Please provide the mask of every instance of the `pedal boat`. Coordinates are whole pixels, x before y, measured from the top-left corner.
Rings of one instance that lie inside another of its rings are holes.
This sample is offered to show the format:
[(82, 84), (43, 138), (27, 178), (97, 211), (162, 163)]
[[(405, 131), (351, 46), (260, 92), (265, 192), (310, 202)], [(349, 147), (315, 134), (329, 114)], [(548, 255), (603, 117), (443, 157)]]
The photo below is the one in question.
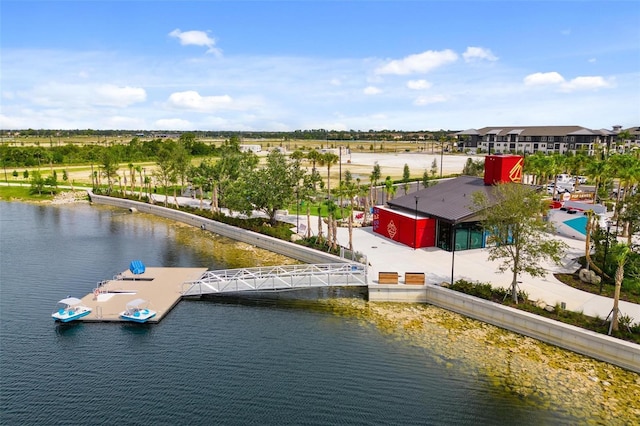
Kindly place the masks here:
[(130, 321), (140, 323), (144, 323), (156, 316), (156, 311), (149, 309), (147, 300), (142, 299), (135, 299), (127, 303), (125, 311), (124, 311), (119, 314), (120, 318), (126, 321)]
[(69, 297), (58, 301), (58, 309), (51, 315), (54, 321), (65, 323), (73, 321), (88, 315), (92, 312), (92, 309), (84, 305), (80, 299), (73, 297)]

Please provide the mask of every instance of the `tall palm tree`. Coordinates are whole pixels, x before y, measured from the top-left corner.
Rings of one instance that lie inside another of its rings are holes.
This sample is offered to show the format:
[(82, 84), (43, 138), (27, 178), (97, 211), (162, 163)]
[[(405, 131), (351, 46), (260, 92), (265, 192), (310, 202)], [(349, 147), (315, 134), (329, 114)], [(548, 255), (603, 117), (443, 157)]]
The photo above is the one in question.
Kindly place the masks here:
[(141, 200), (142, 196), (142, 188), (144, 181), (143, 183), (143, 179), (142, 172), (143, 174), (143, 169), (141, 165), (136, 165), (134, 169), (134, 172), (137, 172), (139, 177), (139, 193), (138, 200)]
[(619, 245), (614, 256), (617, 263), (617, 267), (615, 277), (615, 281), (614, 302), (612, 312), (612, 318), (608, 334), (611, 335), (611, 331), (618, 331), (619, 327), (619, 307), (618, 309), (621, 286), (624, 276), (624, 267), (630, 250), (628, 246), (624, 245)]
[(322, 154), (319, 152), (314, 148), (307, 153), (307, 158), (312, 164), (312, 173), (316, 173), (316, 164), (321, 160)]
[(100, 166), (102, 170), (101, 175), (107, 178), (108, 184), (108, 191), (110, 194), (113, 189), (113, 180), (117, 177), (117, 173), (119, 166), (117, 159), (114, 153), (109, 150), (105, 150), (102, 156)]
[(394, 196), (397, 191), (397, 187), (394, 184), (390, 176), (387, 176), (385, 180), (385, 191), (387, 195), (387, 202), (393, 199)]
[(134, 184), (135, 186), (135, 167), (133, 163), (128, 163), (128, 166), (130, 178), (130, 190), (132, 194), (134, 193), (135, 189)]
[(595, 157), (589, 157), (586, 164), (585, 168), (585, 172), (589, 179), (594, 181), (595, 187), (594, 202), (597, 203), (600, 201), (598, 196), (601, 184), (608, 174), (609, 170), (606, 161)]
[(381, 177), (381, 168), (377, 161), (376, 161), (370, 175), (371, 191), (371, 205), (374, 206), (377, 204), (377, 184)]
[(608, 164), (614, 177), (618, 178), (616, 201), (616, 209), (614, 213), (614, 218), (617, 220), (622, 204), (624, 192), (628, 192), (628, 188), (630, 188), (630, 184), (633, 180), (634, 172), (633, 170), (637, 162), (635, 158), (628, 154), (623, 154), (621, 155), (614, 155), (608, 158)]
[(555, 154), (550, 158), (552, 158), (552, 162), (550, 166), (551, 171), (554, 177), (554, 188), (553, 197), (555, 198), (557, 193), (558, 179), (560, 174), (566, 171), (566, 163), (567, 157), (561, 154)]
[(360, 190), (359, 185), (351, 181), (352, 182), (346, 182), (343, 186), (343, 192), (345, 196), (349, 199), (349, 213), (348, 217), (349, 249), (350, 252), (353, 252), (353, 220), (354, 208), (353, 201), (355, 197), (359, 194)]
[(327, 167), (327, 189), (328, 201), (331, 197), (330, 182), (330, 174), (331, 166), (337, 163), (339, 159), (339, 156), (330, 152), (326, 152), (320, 157), (319, 164)]
[[(566, 163), (567, 169), (570, 174), (575, 177), (581, 175), (582, 175), (588, 160), (588, 157), (581, 152), (576, 154), (568, 157)], [(580, 183), (576, 178), (575, 183), (575, 188), (577, 189)]]

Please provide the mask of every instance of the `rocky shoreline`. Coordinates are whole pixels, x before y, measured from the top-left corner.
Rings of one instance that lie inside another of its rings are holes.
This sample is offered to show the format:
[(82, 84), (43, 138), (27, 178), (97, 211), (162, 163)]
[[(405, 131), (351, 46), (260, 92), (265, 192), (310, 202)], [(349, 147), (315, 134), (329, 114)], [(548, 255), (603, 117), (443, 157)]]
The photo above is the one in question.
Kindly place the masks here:
[(89, 202), (88, 196), (86, 191), (66, 191), (58, 193), (54, 197), (52, 201), (51, 199), (51, 204), (66, 204), (82, 202)]
[(527, 401), (537, 407), (567, 413), (586, 424), (633, 425), (640, 419), (640, 375), (606, 363), (602, 362), (438, 308), (430, 305), (386, 303), (372, 303), (357, 299), (329, 299), (324, 301), (335, 314), (354, 316), (405, 343), (426, 349), (425, 353), (434, 362), (472, 376), (482, 376), (498, 389)]

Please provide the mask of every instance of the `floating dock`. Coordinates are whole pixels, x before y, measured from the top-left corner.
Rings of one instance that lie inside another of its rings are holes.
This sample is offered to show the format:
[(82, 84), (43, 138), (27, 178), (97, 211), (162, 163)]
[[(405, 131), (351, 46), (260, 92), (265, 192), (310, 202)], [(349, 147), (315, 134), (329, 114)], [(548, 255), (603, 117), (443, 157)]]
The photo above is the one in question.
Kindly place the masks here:
[(102, 281), (93, 292), (85, 296), (81, 299), (84, 304), (92, 309), (91, 315), (76, 320), (84, 322), (126, 322), (119, 317), (120, 312), (125, 310), (127, 303), (135, 299), (141, 298), (149, 302), (149, 308), (157, 312), (156, 316), (148, 321), (148, 323), (156, 323), (162, 320), (182, 298), (183, 283), (199, 279), (207, 270), (207, 268), (180, 268), (146, 267), (143, 273), (137, 274), (127, 270), (109, 280)]

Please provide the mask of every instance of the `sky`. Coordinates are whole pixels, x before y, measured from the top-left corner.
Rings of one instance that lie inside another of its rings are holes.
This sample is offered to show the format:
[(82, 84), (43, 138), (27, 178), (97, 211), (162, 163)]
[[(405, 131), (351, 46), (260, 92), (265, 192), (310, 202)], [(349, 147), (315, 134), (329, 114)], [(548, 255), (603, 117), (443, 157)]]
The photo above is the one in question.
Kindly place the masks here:
[(0, 129), (68, 129), (286, 131), (319, 129), (334, 130), (460, 130), (493, 126), (575, 125), (593, 129), (640, 126), (640, 1), (550, 1), (418, 1), (221, 1), (149, 1), (62, 1), (0, 1)]

